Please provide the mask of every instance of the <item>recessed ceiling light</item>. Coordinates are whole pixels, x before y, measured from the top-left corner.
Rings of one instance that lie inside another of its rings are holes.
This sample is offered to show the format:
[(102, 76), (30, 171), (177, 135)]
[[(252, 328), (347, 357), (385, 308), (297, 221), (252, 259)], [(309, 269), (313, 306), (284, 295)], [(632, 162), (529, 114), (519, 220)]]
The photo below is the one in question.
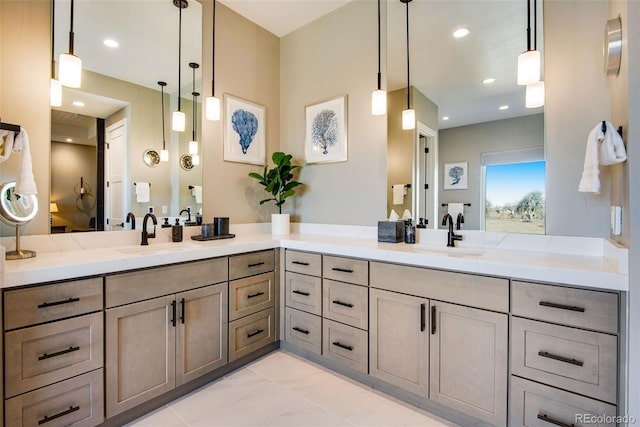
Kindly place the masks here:
[(66, 142), (72, 142), (74, 141), (70, 138), (66, 138)]
[(454, 30), (453, 36), (456, 38), (461, 38), (466, 36), (470, 33), (469, 29), (465, 28), (460, 28), (455, 31)]
[(449, 120), (449, 116), (444, 116), (443, 115), (442, 120), (445, 120), (443, 121)]
[(85, 103), (80, 101), (73, 101), (73, 103), (72, 104), (77, 107), (84, 107), (85, 105)]
[(116, 41), (112, 39), (106, 39), (103, 41), (104, 45), (105, 45), (112, 48), (116, 48), (119, 47), (119, 43)]
[(509, 109), (509, 106), (507, 105), (503, 105), (499, 107), (499, 110), (505, 110)]
[(494, 78), (487, 78), (483, 80), (483, 84), (491, 84), (495, 82), (497, 80)]

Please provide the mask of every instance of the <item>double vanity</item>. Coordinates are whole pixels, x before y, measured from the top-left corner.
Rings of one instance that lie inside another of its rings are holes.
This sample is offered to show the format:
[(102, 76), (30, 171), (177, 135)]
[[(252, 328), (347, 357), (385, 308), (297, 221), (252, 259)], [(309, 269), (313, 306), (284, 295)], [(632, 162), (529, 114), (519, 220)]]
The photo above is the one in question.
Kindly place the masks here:
[(234, 225), (237, 238), (217, 241), (172, 243), (162, 233), (145, 248), (132, 243), (138, 232), (85, 233), (81, 236), (34, 236), (32, 243), (41, 249), (35, 259), (6, 262), (3, 279), (4, 383), (4, 426), (61, 425), (120, 425), (281, 347), (462, 425), (558, 426), (585, 425), (584, 419), (598, 420), (597, 425), (616, 425), (618, 414), (624, 414), (624, 308), (628, 283), (626, 250), (599, 239), (465, 233), (465, 245), (451, 249), (437, 244), (446, 233), (432, 230), (420, 233), (418, 245), (377, 243), (375, 227), (349, 227), (300, 224), (290, 236), (272, 236), (254, 225)]

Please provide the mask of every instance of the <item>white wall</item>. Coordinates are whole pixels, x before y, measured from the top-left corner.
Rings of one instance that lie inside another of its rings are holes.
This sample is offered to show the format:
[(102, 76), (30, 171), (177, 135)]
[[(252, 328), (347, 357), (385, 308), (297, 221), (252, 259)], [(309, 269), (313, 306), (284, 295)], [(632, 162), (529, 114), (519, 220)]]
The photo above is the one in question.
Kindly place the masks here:
[(298, 221), (318, 223), (376, 225), (377, 221), (385, 218), (386, 204), (386, 116), (371, 116), (370, 97), (377, 84), (377, 3), (372, 1), (355, 1), (281, 39), (280, 83), (281, 87), (281, 149), (292, 154), (299, 161), (304, 160), (305, 120), (305, 107), (344, 93), (348, 99), (348, 162), (304, 165), (299, 178), (306, 186), (301, 195), (295, 198), (295, 204), (285, 207), (287, 211), (293, 213)]

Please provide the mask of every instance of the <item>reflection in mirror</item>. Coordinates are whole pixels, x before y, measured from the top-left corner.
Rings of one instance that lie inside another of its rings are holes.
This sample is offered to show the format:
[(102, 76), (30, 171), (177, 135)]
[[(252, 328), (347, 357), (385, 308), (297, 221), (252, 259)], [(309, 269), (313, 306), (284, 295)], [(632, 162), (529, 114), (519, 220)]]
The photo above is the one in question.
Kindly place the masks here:
[(20, 242), (20, 227), (34, 218), (38, 211), (38, 203), (36, 195), (21, 195), (15, 193), (16, 181), (12, 181), (0, 185), (0, 220), (10, 226), (15, 226), (15, 239), (16, 249), (12, 251), (7, 251), (5, 257), (7, 260), (11, 260), (29, 258), (36, 256), (36, 252), (29, 250), (21, 249)]
[[(520, 157), (509, 155), (523, 149), (532, 149), (544, 159), (544, 107), (525, 109), (525, 87), (517, 85), (517, 58), (527, 47), (526, 35), (527, 13), (525, 1), (458, 0), (454, 1), (435, 1), (415, 0), (410, 3), (411, 100), (418, 122), (415, 132), (400, 130), (401, 111), (406, 103), (406, 33), (397, 29), (404, 28), (405, 4), (395, 0), (388, 3), (387, 14), (388, 162), (388, 213), (393, 209), (400, 215), (408, 208), (417, 222), (423, 217), (429, 228), (441, 227), (443, 215), (463, 209), (464, 229), (527, 232), (544, 232), (544, 207), (538, 204), (533, 214), (525, 199), (534, 192), (536, 201), (544, 203), (544, 179), (538, 180), (519, 194), (502, 194), (496, 197), (495, 173), (488, 172), (492, 185), (487, 187), (487, 164), (482, 158), (498, 159), (502, 162), (520, 164)], [(445, 164), (465, 164), (466, 188), (445, 185), (450, 178), (445, 171)], [(393, 203), (392, 185), (411, 184), (412, 188), (398, 205)], [(543, 46), (542, 17), (542, 2), (538, 2), (538, 51)], [(470, 30), (466, 36), (457, 38), (452, 33), (462, 28)], [(514, 223), (504, 228), (496, 227), (495, 220), (504, 220)], [(512, 188), (516, 179), (513, 175), (508, 183)], [(535, 216), (535, 227), (528, 226)], [(527, 226), (519, 230), (518, 223)]]
[[(112, 1), (76, 2), (74, 20), (75, 54), (83, 60), (82, 85), (80, 89), (63, 88), (63, 105), (52, 110), (52, 125), (51, 202), (58, 206), (58, 212), (54, 215), (56, 231), (118, 230), (127, 226), (123, 219), (129, 211), (140, 217), (151, 210), (159, 217), (178, 216), (178, 212), (187, 206), (196, 212), (203, 206), (195, 200), (188, 186), (202, 186), (201, 166), (195, 166), (186, 173), (180, 166), (180, 157), (187, 153), (192, 131), (190, 127), (183, 133), (172, 132), (170, 126), (171, 111), (176, 110), (178, 87), (178, 9), (171, 0), (144, 2), (134, 0)], [(201, 61), (202, 31), (202, 6), (199, 1), (193, 0), (182, 11), (181, 108), (190, 124), (193, 111), (202, 112), (200, 106), (194, 109), (191, 95), (194, 85), (197, 91), (201, 88), (201, 68), (194, 83), (188, 63)], [(55, 43), (55, 58), (67, 50), (70, 0), (60, 0), (56, 2)], [(169, 161), (150, 166), (145, 153), (160, 152), (163, 144), (163, 116), (165, 125), (166, 145), (170, 155)], [(136, 194), (136, 181), (151, 183), (148, 199)], [(164, 94), (165, 112), (161, 108), (163, 97), (158, 86), (160, 79), (167, 82)], [(84, 192), (80, 193), (78, 186), (82, 177)]]

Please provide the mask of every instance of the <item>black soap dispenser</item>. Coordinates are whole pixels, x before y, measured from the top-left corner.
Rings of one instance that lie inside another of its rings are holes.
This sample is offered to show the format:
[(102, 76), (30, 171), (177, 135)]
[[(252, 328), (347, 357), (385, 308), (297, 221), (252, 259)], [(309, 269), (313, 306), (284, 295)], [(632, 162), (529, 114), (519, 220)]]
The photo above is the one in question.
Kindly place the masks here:
[(181, 242), (183, 239), (183, 226), (179, 224), (180, 219), (176, 218), (175, 223), (176, 224), (172, 226), (172, 241), (175, 242)]
[(412, 223), (412, 221), (413, 220), (409, 219), (405, 221), (405, 243), (411, 244), (415, 244), (416, 242), (416, 228)]

